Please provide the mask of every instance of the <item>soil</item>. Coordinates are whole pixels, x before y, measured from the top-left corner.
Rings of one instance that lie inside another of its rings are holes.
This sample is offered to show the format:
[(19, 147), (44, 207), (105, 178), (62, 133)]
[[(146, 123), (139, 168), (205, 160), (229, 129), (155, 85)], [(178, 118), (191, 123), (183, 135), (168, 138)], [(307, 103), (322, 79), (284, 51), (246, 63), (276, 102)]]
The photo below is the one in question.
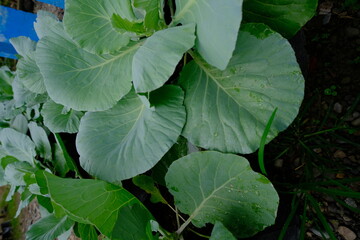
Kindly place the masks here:
[[(293, 195), (288, 194), (292, 186), (296, 186), (310, 176), (307, 171), (309, 164), (313, 164), (311, 172), (311, 181), (351, 179), (359, 176), (360, 170), (360, 23), (360, 6), (356, 1), (346, 0), (320, 0), (317, 13), (291, 41), (306, 79), (306, 87), (305, 98), (297, 120), (266, 147), (269, 177), (279, 192), (281, 197), (280, 207), (276, 224), (250, 239), (277, 239), (279, 232), (291, 210), (291, 202)], [(338, 239), (349, 240), (360, 239), (360, 214), (346, 208), (329, 195), (309, 191), (320, 204), (321, 211), (330, 224)], [(40, 217), (36, 201), (22, 211), (19, 221), (20, 231), (25, 232), (28, 227)], [(309, 207), (306, 211), (309, 220), (306, 225), (306, 239), (322, 239), (327, 233), (316, 224), (311, 218), (315, 216), (314, 209)], [(288, 233), (284, 239), (299, 239), (299, 232), (302, 212), (298, 212), (290, 224)], [(34, 2), (33, 11), (44, 10), (50, 11), (62, 18), (63, 11), (50, 5)], [(360, 212), (360, 198), (342, 197), (341, 200), (352, 206)], [(360, 193), (360, 181), (345, 184), (356, 193)], [(309, 152), (304, 151), (299, 143), (303, 140), (307, 142), (313, 158), (309, 159)], [(252, 167), (258, 171), (256, 154), (245, 157), (252, 160)], [(339, 129), (312, 136), (307, 135), (334, 128)], [(198, 239), (194, 234), (185, 239)], [(15, 1), (7, 1), (15, 7)], [(281, 155), (284, 149), (288, 149), (286, 153)], [(202, 229), (208, 234), (207, 229)]]

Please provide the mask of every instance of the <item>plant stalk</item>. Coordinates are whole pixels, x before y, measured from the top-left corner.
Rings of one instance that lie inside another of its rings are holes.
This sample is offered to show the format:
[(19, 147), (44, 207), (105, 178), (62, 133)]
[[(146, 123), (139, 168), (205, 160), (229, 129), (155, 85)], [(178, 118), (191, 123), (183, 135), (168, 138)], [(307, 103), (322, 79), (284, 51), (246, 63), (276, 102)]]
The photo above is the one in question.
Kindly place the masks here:
[(176, 232), (176, 234), (180, 235), (184, 230), (190, 223), (192, 219), (190, 216), (180, 227)]

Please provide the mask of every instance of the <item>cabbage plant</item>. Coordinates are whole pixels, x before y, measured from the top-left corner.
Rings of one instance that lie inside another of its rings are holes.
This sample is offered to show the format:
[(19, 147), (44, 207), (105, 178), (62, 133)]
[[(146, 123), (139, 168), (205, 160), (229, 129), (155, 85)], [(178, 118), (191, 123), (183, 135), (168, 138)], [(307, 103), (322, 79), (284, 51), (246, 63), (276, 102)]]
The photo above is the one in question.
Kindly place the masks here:
[[(289, 126), (297, 114), (304, 95), (304, 80), (293, 50), (288, 41), (314, 13), (317, 4), (311, 0), (225, 0), (177, 0), (173, 1), (153, 0), (66, 0), (64, 20), (60, 21), (51, 13), (39, 12), (34, 27), (40, 40), (35, 42), (23, 36), (11, 40), (19, 56), (16, 73), (3, 68), (1, 73), (0, 152), (3, 182), (11, 184), (10, 196), (17, 191), (21, 193), (21, 208), (36, 197), (44, 210), (42, 218), (27, 232), (27, 239), (43, 239), (66, 238), (71, 230), (83, 239), (98, 239), (99, 234), (107, 239), (121, 240), (158, 239), (180, 239), (189, 227), (194, 231), (208, 224), (213, 224), (210, 240), (248, 238), (274, 223), (279, 199), (274, 187), (266, 177), (253, 171), (245, 158), (238, 155), (255, 152), (259, 147), (270, 116), (276, 111), (276, 115), (266, 137), (266, 143)], [(148, 193), (152, 203), (165, 204), (174, 211), (174, 221), (179, 226), (176, 231), (165, 229), (147, 208), (148, 204), (133, 195), (122, 183), (128, 179)], [(71, 157), (63, 140), (64, 132), (76, 137), (76, 148), (80, 159)], [(160, 191), (158, 186), (165, 186), (174, 199), (163, 197), (164, 190)]]

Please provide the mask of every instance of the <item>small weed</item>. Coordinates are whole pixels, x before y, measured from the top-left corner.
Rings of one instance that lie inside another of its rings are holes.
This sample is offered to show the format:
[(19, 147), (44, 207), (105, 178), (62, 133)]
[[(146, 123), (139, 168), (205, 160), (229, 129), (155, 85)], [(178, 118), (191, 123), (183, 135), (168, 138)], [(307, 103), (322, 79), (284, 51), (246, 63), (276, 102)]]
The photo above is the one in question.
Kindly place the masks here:
[(337, 87), (334, 85), (330, 86), (330, 87), (325, 89), (324, 92), (325, 95), (330, 96), (337, 96), (337, 90), (336, 92)]

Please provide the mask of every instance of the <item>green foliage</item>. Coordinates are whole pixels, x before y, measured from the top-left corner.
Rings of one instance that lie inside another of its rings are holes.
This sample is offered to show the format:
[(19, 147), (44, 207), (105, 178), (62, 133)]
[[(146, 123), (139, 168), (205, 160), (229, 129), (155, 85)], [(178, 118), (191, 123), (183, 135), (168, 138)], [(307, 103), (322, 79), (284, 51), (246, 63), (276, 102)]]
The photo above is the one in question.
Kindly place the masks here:
[[(187, 213), (190, 217), (182, 226), (179, 231), (180, 233), (190, 221), (197, 227), (203, 227), (207, 223), (214, 223), (220, 220), (236, 237), (247, 237), (252, 235), (270, 225), (274, 223), (279, 198), (271, 183), (262, 175), (252, 171), (246, 159), (235, 155), (208, 151), (190, 154), (174, 162), (170, 167), (166, 177), (167, 186), (175, 199), (175, 204), (181, 212)], [(191, 168), (191, 172), (186, 170)]]
[(71, 228), (74, 223), (72, 220), (70, 220), (66, 215), (62, 218), (58, 218), (52, 214), (50, 215), (45, 217), (41, 219), (33, 225), (32, 224), (29, 230), (26, 234), (26, 239), (33, 240), (45, 240), (54, 239)]
[[(36, 197), (49, 214), (29, 229), (28, 239), (52, 239), (59, 236), (65, 238), (71, 227), (81, 239), (97, 239), (99, 234), (113, 240), (166, 239), (177, 240), (190, 222), (199, 228), (207, 223), (215, 224), (211, 239), (232, 239), (250, 236), (274, 223), (278, 202), (277, 192), (265, 177), (251, 170), (246, 159), (229, 153), (251, 153), (270, 141), (290, 124), (297, 114), (303, 97), (304, 81), (292, 50), (287, 40), (270, 28), (278, 24), (261, 17), (255, 19), (249, 12), (254, 7), (247, 1), (237, 0), (222, 1), (216, 0), (176, 0), (176, 12), (172, 2), (157, 0), (126, 0), (121, 1), (67, 0), (63, 23), (50, 13), (40, 12), (34, 26), (40, 40), (36, 43), (22, 36), (11, 40), (20, 57), (15, 74), (6, 68), (0, 68), (0, 157), (4, 182), (12, 185), (9, 198), (17, 191), (21, 193), (21, 208)], [(131, 178), (133, 183), (151, 195), (151, 201), (167, 204), (174, 212), (174, 218), (184, 220), (175, 233), (169, 233), (160, 226), (144, 204), (122, 185), (122, 180)], [(287, 36), (292, 34), (313, 15), (315, 5), (307, 2), (280, 6), (277, 0), (273, 2), (269, 12), (289, 23), (280, 25), (281, 34)], [(76, 134), (76, 150), (80, 155), (79, 160), (71, 152), (65, 133)], [(165, 184), (175, 199), (174, 207), (171, 199), (161, 191)], [(201, 152), (189, 154), (197, 147), (224, 152)], [(268, 117), (278, 108), (271, 127), (267, 125)], [(165, 23), (165, 10), (170, 12), (172, 20), (169, 24)], [(301, 13), (291, 14), (300, 7), (306, 8)], [(179, 214), (179, 210), (189, 216), (186, 220)], [(241, 25), (243, 17), (248, 23)]]

